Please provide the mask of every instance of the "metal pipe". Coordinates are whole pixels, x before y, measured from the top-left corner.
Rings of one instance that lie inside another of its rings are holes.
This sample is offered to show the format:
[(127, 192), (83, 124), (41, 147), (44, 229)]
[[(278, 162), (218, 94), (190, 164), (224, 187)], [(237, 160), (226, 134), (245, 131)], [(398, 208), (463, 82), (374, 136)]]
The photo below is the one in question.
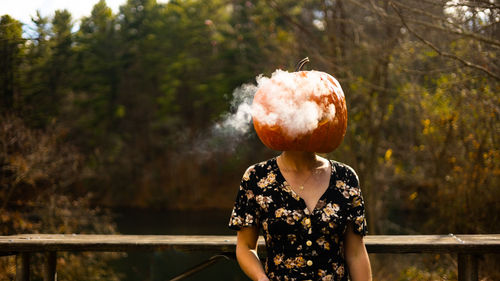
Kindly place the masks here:
[(230, 253), (226, 253), (222, 254), (214, 255), (207, 260), (191, 268), (180, 274), (169, 280), (170, 281), (177, 281), (182, 280), (206, 268), (214, 264), (218, 261), (222, 259), (230, 260), (231, 259), (235, 259), (234, 254)]

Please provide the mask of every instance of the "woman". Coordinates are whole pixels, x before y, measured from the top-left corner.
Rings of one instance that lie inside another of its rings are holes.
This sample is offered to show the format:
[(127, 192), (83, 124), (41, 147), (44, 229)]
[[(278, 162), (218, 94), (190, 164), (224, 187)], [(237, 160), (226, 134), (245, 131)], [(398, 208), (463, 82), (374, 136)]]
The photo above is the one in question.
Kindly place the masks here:
[[(293, 151), (285, 151), (279, 156), (249, 167), (243, 177), (229, 224), (230, 228), (237, 230), (237, 239), (236, 256), (242, 270), (253, 280), (263, 281), (274, 280), (347, 280), (349, 275), (352, 281), (371, 280), (371, 269), (363, 238), (366, 233), (366, 222), (364, 216), (364, 204), (356, 175), (353, 169), (346, 165), (335, 161), (327, 160), (311, 152)], [(257, 254), (257, 240), (261, 230), (266, 242), (266, 260), (262, 265)]]

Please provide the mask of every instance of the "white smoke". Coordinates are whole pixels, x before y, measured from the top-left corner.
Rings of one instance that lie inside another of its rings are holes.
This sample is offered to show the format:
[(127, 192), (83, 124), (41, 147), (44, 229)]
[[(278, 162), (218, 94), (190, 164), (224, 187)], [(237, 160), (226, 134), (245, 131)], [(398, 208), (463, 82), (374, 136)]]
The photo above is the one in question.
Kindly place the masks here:
[[(256, 79), (256, 84), (244, 84), (232, 92), (233, 98), (231, 102), (231, 111), (223, 115), (221, 119), (212, 126), (209, 132), (200, 137), (195, 151), (198, 155), (209, 154), (218, 151), (234, 151), (242, 141), (249, 137), (252, 127), (252, 118), (264, 124), (271, 126), (279, 126), (290, 136), (298, 136), (312, 131), (317, 128), (320, 122), (335, 119), (335, 106), (328, 99), (334, 91), (339, 99), (343, 99), (343, 94), (339, 84), (334, 78), (322, 72), (314, 71), (308, 71), (306, 80), (295, 73), (281, 70), (277, 70), (269, 77), (259, 75)], [(266, 91), (265, 106), (260, 103), (253, 103), (256, 91)], [(314, 100), (310, 100), (312, 95)]]
[(250, 136), (252, 114), (251, 110), (253, 98), (257, 89), (257, 85), (248, 83), (250, 84), (244, 84), (233, 91), (230, 112), (223, 114), (219, 120), (206, 131), (195, 137), (193, 141), (188, 144), (189, 148), (185, 150), (190, 154), (196, 155), (197, 161), (204, 161), (213, 157), (213, 153), (231, 153), (235, 151), (242, 142)]
[(245, 84), (233, 91), (233, 99), (231, 102), (231, 109), (232, 113), (228, 113), (218, 122), (214, 125), (213, 129), (214, 133), (222, 133), (224, 132), (229, 133), (233, 132), (234, 134), (241, 135), (245, 135), (250, 131), (252, 114), (252, 102), (255, 94), (257, 90), (257, 86), (253, 84)]
[(309, 71), (305, 74), (307, 78), (302, 77), (296, 73), (291, 73), (286, 71), (278, 70), (273, 73), (271, 78), (261, 76), (257, 78), (259, 93), (262, 91), (266, 94), (259, 98), (259, 102), (253, 104), (252, 111), (253, 118), (261, 123), (272, 127), (277, 126), (281, 127), (284, 133), (289, 136), (294, 137), (306, 134), (317, 128), (321, 122), (335, 119), (335, 107), (331, 100), (332, 91), (336, 93), (339, 100), (343, 98), (343, 94), (339, 84), (332, 76), (327, 75), (323, 72), (313, 71)]

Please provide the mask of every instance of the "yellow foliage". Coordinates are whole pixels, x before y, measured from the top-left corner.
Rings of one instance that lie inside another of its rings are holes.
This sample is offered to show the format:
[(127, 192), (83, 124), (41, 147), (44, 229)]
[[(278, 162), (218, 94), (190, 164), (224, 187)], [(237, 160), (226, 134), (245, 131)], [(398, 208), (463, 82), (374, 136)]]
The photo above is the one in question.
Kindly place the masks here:
[(391, 159), (392, 153), (392, 149), (387, 149), (385, 153), (385, 154), (384, 158), (386, 162), (389, 162)]
[(409, 200), (412, 201), (416, 199), (418, 195), (418, 192), (414, 192), (409, 196)]

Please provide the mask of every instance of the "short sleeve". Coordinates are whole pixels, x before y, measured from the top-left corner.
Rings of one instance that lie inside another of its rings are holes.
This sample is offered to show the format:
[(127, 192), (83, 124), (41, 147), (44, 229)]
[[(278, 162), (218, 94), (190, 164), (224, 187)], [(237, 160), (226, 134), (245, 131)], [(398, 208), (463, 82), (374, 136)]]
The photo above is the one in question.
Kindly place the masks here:
[(350, 169), (348, 181), (350, 187), (349, 190), (349, 206), (348, 221), (353, 224), (353, 229), (354, 233), (364, 236), (367, 234), (367, 225), (365, 215), (365, 206), (364, 201), (361, 190), (359, 186), (359, 181), (357, 176), (354, 170)]
[(235, 230), (239, 230), (244, 227), (258, 225), (259, 221), (259, 206), (256, 201), (255, 195), (252, 189), (252, 184), (255, 180), (255, 175), (251, 166), (245, 173), (241, 182), (239, 190), (237, 194), (234, 206), (230, 217), (229, 224), (229, 228)]

